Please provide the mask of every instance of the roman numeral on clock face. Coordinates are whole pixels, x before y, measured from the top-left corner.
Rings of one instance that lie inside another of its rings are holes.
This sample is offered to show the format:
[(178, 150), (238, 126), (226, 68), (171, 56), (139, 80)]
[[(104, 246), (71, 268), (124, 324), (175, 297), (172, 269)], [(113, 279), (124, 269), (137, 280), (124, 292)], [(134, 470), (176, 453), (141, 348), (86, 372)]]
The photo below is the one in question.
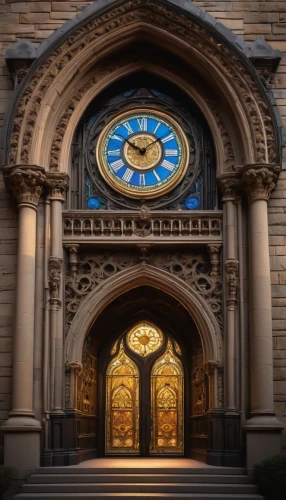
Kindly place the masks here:
[(124, 165), (123, 161), (120, 159), (115, 161), (111, 163), (110, 164), (110, 165), (114, 171), (114, 172), (118, 172)]
[(145, 186), (145, 174), (140, 174), (139, 181), (139, 185), (141, 186)]
[(161, 124), (162, 123), (158, 122), (155, 127), (153, 133), (153, 134), (157, 134), (156, 133), (158, 130)]
[(140, 131), (147, 131), (147, 118), (145, 117), (141, 118), (137, 118), (137, 120)]
[(178, 156), (178, 150), (174, 149), (166, 149), (165, 152), (165, 156)]
[(129, 122), (125, 122), (124, 124), (123, 122), (123, 125), (127, 130), (129, 134), (132, 134), (133, 132), (133, 130)]
[(123, 176), (122, 175), (122, 180), (124, 180), (126, 182), (130, 182), (131, 179), (134, 173), (135, 172), (128, 168), (127, 168)]
[(123, 142), (124, 139), (121, 137), (115, 134), (115, 135), (112, 136), (111, 139), (117, 140), (121, 142)]
[(162, 141), (160, 142), (164, 143), (168, 142), (173, 139), (174, 139), (174, 135), (172, 133), (170, 134), (166, 137), (160, 140)]
[(115, 149), (117, 150), (111, 150), (107, 151), (107, 154), (110, 156), (120, 156), (120, 149)]
[(153, 170), (153, 173), (158, 182), (162, 181), (161, 180), (161, 179), (157, 172), (155, 171), (157, 170)]
[(162, 165), (164, 167), (168, 170), (172, 172), (174, 170), (175, 166), (176, 165), (166, 160), (163, 160)]

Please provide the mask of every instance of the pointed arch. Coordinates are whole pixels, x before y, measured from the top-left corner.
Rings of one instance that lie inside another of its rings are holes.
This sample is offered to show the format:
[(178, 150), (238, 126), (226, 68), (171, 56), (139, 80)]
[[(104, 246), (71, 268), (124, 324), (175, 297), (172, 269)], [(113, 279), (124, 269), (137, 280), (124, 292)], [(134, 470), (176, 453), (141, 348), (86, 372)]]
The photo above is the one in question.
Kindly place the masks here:
[(94, 289), (81, 304), (72, 322), (66, 341), (66, 360), (70, 363), (79, 363), (81, 360), (84, 340), (94, 322), (107, 305), (119, 296), (130, 290), (140, 286), (145, 285), (157, 288), (172, 296), (182, 304), (192, 317), (198, 329), (202, 343), (205, 362), (215, 362), (222, 363), (223, 355), (223, 346), (220, 328), (210, 308), (200, 295), (184, 282), (180, 279), (172, 275), (165, 271), (146, 264), (140, 264), (126, 270), (122, 271), (106, 280)]
[[(96, 2), (58, 30), (37, 49), (38, 56), (12, 100), (5, 120), (4, 133), (4, 163), (9, 166), (17, 164), (32, 164), (67, 172), (70, 142), (80, 117), (90, 101), (108, 85), (122, 77), (142, 69), (164, 75), (189, 93), (201, 108), (211, 127), (217, 152), (217, 158), (220, 171), (245, 163), (280, 163), (280, 137), (271, 102), (255, 70), (246, 55), (247, 49), (245, 42), (224, 27), (209, 15), (188, 2), (176, 0), (110, 0)], [(152, 50), (139, 57), (137, 52), (132, 56), (126, 56), (129, 46), (134, 48), (136, 43), (147, 43), (161, 51), (162, 56), (152, 60)], [(175, 61), (175, 65), (168, 64), (169, 59)]]

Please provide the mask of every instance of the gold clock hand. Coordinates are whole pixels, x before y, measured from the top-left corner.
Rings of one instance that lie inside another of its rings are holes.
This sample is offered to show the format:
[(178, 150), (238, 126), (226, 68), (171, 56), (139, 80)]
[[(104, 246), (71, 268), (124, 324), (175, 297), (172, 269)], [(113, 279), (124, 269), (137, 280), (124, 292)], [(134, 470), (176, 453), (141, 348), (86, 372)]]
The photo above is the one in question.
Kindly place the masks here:
[(146, 148), (141, 148), (137, 146), (131, 142), (126, 138), (125, 139), (122, 135), (118, 134), (117, 135), (123, 138), (130, 146), (139, 151), (140, 151), (141, 154), (144, 154), (146, 150)]
[(150, 147), (160, 140), (161, 140), (161, 138), (157, 138), (157, 139), (149, 144), (145, 149), (145, 151)]

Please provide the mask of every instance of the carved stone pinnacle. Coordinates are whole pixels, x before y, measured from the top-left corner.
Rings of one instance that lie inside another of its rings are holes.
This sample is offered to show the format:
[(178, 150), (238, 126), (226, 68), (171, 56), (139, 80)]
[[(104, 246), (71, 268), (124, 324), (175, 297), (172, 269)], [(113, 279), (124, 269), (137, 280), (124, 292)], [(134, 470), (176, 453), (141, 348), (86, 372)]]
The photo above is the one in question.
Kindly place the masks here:
[(51, 297), (51, 302), (52, 306), (56, 307), (60, 307), (61, 302), (59, 299), (59, 294), (60, 280), (62, 264), (62, 259), (60, 258), (54, 257), (50, 257), (49, 262), (48, 268), (49, 270), (49, 282)]
[(49, 172), (49, 173), (47, 177), (46, 185), (48, 188), (49, 194), (49, 198), (56, 199), (61, 201), (65, 201), (65, 194), (69, 187), (69, 177), (66, 173), (58, 172)]
[(226, 303), (227, 301), (227, 306), (229, 310), (234, 310), (237, 302), (237, 292), (239, 281), (239, 262), (235, 259), (228, 259), (225, 263), (226, 276), (227, 286), (228, 284), (227, 298)]
[(264, 164), (256, 164), (252, 165), (248, 165), (243, 168), (242, 179), (244, 190), (248, 197), (249, 203), (255, 200), (264, 200), (268, 201), (271, 194), (275, 187), (277, 179), (277, 168), (270, 165)]
[(24, 204), (29, 204), (35, 207), (37, 207), (42, 191), (43, 185), (46, 179), (45, 171), (44, 168), (36, 166), (16, 166), (6, 170), (6, 174), (8, 178), (9, 187), (12, 191), (14, 197), (19, 205)]

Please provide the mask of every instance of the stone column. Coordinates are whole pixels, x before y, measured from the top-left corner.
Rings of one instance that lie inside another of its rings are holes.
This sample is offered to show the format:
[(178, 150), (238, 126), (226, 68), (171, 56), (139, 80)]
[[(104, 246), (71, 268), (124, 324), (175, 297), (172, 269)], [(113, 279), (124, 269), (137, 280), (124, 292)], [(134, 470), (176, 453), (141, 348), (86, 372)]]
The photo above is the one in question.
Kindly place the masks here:
[(242, 173), (243, 186), (248, 198), (249, 206), (248, 219), (249, 241), (249, 269), (250, 291), (250, 383), (251, 397), (251, 416), (245, 427), (247, 434), (247, 465), (249, 469), (257, 462), (280, 451), (280, 432), (282, 427), (275, 417), (273, 398), (273, 362), (271, 294), (267, 203), (271, 193), (275, 187), (277, 176), (273, 166), (265, 164), (254, 164), (244, 166)]
[(226, 173), (219, 177), (219, 185), (223, 194), (222, 200), (224, 204), (225, 226), (226, 235), (225, 240), (224, 259), (226, 292), (225, 294), (226, 300), (225, 328), (226, 354), (226, 361), (227, 363), (225, 381), (226, 381), (226, 395), (227, 411), (233, 412), (237, 412), (235, 397), (235, 357), (235, 317), (237, 302), (238, 270), (237, 249), (236, 206), (236, 192), (235, 190), (238, 186), (238, 177), (236, 173)]
[(236, 390), (238, 384), (236, 367), (238, 354), (236, 351), (237, 321), (237, 305), (238, 277), (239, 263), (237, 257), (237, 210), (236, 203), (239, 186), (239, 179), (237, 173), (231, 172), (220, 176), (218, 180), (223, 195), (222, 199), (224, 204), (224, 225), (225, 229), (224, 244), (224, 259), (225, 309), (224, 340), (225, 338), (225, 358), (226, 362), (225, 373), (226, 401), (226, 410), (224, 417), (225, 448), (223, 465), (231, 465), (235, 466), (240, 465), (240, 415), (237, 407)]
[(45, 178), (44, 168), (36, 166), (19, 166), (7, 168), (5, 172), (8, 178), (9, 186), (18, 204), (19, 214), (16, 295), (14, 330), (13, 334), (13, 376), (12, 399), (12, 409), (7, 420), (2, 427), (4, 438), (5, 464), (13, 466), (27, 473), (40, 464), (40, 438), (41, 426), (39, 422), (34, 419), (33, 408), (33, 363), (35, 307), (35, 268), (36, 246), (36, 228), (37, 208)]
[(65, 194), (68, 188), (69, 179), (66, 173), (50, 172), (47, 178), (47, 184), (49, 191), (48, 195), (51, 205), (51, 238), (49, 267), (50, 302), (51, 316), (50, 320), (51, 336), (51, 390), (52, 398), (51, 404), (53, 413), (63, 413), (63, 375), (64, 371), (63, 348), (64, 339), (63, 330), (63, 310), (62, 306), (63, 294), (62, 271), (63, 256), (62, 233), (63, 235), (62, 220), (62, 205), (65, 200)]
[(62, 237), (63, 233), (62, 220), (62, 207), (69, 184), (69, 179), (67, 174), (58, 172), (49, 172), (47, 177), (48, 197), (50, 201), (50, 229), (51, 233), (50, 244), (50, 256), (48, 264), (48, 268), (50, 295), (50, 376), (51, 409), (50, 416), (51, 421), (52, 465), (64, 465), (64, 426), (65, 422), (64, 403), (64, 330), (63, 307), (64, 294), (63, 277), (63, 252)]

